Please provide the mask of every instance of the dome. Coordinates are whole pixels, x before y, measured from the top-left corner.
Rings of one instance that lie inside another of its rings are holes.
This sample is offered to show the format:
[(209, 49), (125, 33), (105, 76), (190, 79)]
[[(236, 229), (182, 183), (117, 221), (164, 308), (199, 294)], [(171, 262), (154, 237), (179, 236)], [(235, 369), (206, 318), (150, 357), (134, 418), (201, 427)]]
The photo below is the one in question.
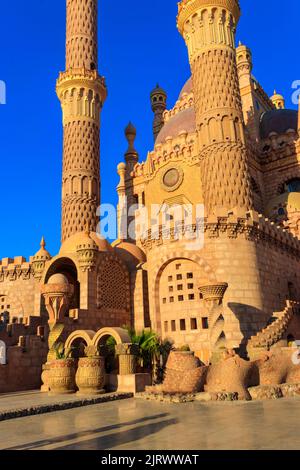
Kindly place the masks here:
[(162, 95), (167, 96), (166, 92), (165, 90), (161, 88), (159, 84), (157, 84), (155, 88), (151, 91), (151, 97), (155, 95)]
[(115, 251), (120, 258), (130, 267), (128, 268), (135, 268), (138, 264), (146, 262), (146, 256), (144, 252), (136, 245), (134, 243), (124, 242), (119, 242), (119, 243), (115, 245)]
[(68, 280), (66, 276), (60, 273), (59, 273), (52, 275), (49, 279), (47, 284), (53, 285), (56, 284), (60, 284), (67, 285), (69, 284)]
[(260, 125), (260, 135), (262, 139), (268, 138), (270, 133), (274, 132), (278, 134), (278, 135), (283, 134), (290, 129), (297, 131), (298, 125), (298, 113), (296, 110), (280, 109), (268, 111), (261, 116)]
[(184, 94), (189, 94), (193, 92), (192, 78), (190, 77), (186, 82), (181, 91), (179, 97), (180, 100)]
[(185, 131), (188, 133), (195, 132), (196, 126), (196, 122), (195, 111), (193, 107), (190, 107), (179, 112), (168, 120), (164, 125), (157, 137), (156, 144), (163, 143), (168, 136), (173, 138), (178, 136), (181, 132)]
[(46, 244), (43, 236), (40, 244), (40, 248), (38, 252), (34, 255), (34, 260), (41, 260), (46, 261), (51, 259), (51, 255), (50, 254), (45, 248)]
[(112, 247), (107, 240), (99, 237), (97, 233), (93, 232), (87, 233), (89, 232), (79, 232), (70, 237), (66, 240), (64, 242), (61, 247), (59, 255), (70, 253), (76, 253), (78, 246), (88, 245), (93, 248), (101, 252), (113, 251)]

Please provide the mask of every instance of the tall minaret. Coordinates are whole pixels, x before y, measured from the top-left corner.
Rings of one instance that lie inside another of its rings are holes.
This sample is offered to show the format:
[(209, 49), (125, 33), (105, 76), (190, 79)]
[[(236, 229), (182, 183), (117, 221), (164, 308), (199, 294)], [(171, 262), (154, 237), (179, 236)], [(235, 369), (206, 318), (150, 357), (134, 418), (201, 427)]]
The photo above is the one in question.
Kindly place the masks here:
[(207, 215), (212, 214), (219, 208), (226, 210), (239, 209), (246, 211), (252, 208), (252, 201), (247, 164), (247, 152), (243, 124), (243, 117), (236, 62), (235, 39), (235, 31), (240, 15), (239, 4), (237, 0), (182, 0), (179, 4), (178, 29), (183, 36), (187, 45), (192, 74), (197, 129), (199, 138), (199, 142), (205, 210)]
[(60, 74), (57, 84), (57, 94), (62, 104), (64, 133), (63, 159), (62, 200), (62, 223), (61, 236), (62, 242), (74, 234), (86, 230), (87, 225), (91, 231), (95, 231), (98, 223), (97, 209), (100, 204), (100, 113), (107, 94), (104, 79), (99, 76), (97, 69), (98, 58), (97, 45), (97, 0), (66, 0), (67, 8), (66, 63), (66, 71)]

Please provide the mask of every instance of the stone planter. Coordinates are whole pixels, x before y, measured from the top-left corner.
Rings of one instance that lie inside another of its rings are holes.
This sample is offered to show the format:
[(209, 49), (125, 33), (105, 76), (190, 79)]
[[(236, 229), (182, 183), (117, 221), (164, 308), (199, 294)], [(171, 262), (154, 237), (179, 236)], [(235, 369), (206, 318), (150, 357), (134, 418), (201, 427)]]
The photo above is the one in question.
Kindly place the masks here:
[(76, 388), (75, 383), (75, 363), (74, 359), (65, 359), (61, 360), (55, 360), (50, 363), (50, 369), (48, 379), (49, 386), (50, 390), (49, 394), (67, 394), (74, 393)]
[(78, 394), (83, 395), (95, 395), (105, 393), (104, 387), (105, 383), (105, 357), (89, 357), (87, 358), (80, 358), (76, 375), (76, 384), (79, 390)]
[(138, 346), (135, 344), (127, 343), (123, 343), (116, 346), (116, 353), (119, 359), (119, 375), (128, 375), (136, 373), (137, 357), (138, 353)]

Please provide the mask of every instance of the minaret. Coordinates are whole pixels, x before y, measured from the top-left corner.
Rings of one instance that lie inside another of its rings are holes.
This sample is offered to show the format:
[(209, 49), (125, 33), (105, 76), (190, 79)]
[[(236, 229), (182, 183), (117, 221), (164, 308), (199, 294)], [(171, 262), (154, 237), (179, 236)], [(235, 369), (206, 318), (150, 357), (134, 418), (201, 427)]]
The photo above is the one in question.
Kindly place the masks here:
[(192, 74), (196, 116), (196, 122), (198, 134), (202, 174), (203, 190), (206, 215), (213, 214), (221, 208), (225, 210), (240, 209), (244, 212), (252, 208), (252, 202), (247, 163), (247, 154), (243, 124), (243, 116), (236, 61), (235, 38), (236, 27), (240, 16), (240, 8), (237, 0), (183, 0), (179, 3), (178, 24), (178, 29), (183, 36), (187, 45)]
[(153, 129), (154, 142), (155, 142), (160, 131), (164, 125), (164, 121), (163, 114), (166, 109), (167, 103), (167, 95), (165, 91), (157, 84), (156, 88), (152, 91), (150, 95), (151, 103), (152, 110), (154, 114)]
[(62, 221), (61, 238), (62, 242), (74, 234), (85, 230), (88, 225), (91, 231), (95, 231), (98, 223), (97, 209), (100, 204), (100, 113), (106, 97), (106, 90), (104, 79), (99, 76), (97, 69), (98, 58), (97, 45), (97, 20), (98, 0), (67, 0), (66, 71), (60, 74), (57, 84), (57, 94), (61, 102), (63, 114), (64, 140), (63, 151), (62, 206)]

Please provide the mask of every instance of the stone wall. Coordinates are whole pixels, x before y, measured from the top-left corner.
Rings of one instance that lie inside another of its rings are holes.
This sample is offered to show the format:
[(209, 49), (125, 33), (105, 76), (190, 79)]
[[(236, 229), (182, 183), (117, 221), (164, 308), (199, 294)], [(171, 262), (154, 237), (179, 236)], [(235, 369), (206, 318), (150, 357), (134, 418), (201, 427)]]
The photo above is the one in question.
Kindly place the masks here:
[(42, 364), (46, 362), (47, 352), (47, 342), (38, 336), (28, 336), (26, 337), (20, 337), (19, 343), (18, 345), (9, 347), (7, 351), (7, 365), (0, 365), (0, 393), (28, 390), (40, 388), (41, 380)]
[(31, 263), (26, 261), (26, 259), (22, 257), (16, 257), (13, 259), (5, 258), (0, 261), (0, 314), (4, 311), (8, 311), (10, 315), (10, 321), (14, 318), (23, 318), (34, 314), (35, 282)]
[[(205, 239), (203, 248), (195, 249), (185, 240), (147, 240), (144, 244), (147, 254), (147, 264), (149, 279), (150, 314), (152, 327), (162, 335), (175, 341), (176, 346), (187, 344), (194, 350), (198, 352), (201, 359), (206, 360), (210, 353), (209, 339), (210, 331), (206, 331), (202, 318), (209, 318), (209, 313), (199, 295), (189, 301), (185, 296), (183, 301), (174, 300), (168, 311), (163, 303), (167, 296), (169, 276), (177, 277), (176, 266), (190, 262), (195, 263), (194, 275), (199, 272), (195, 277), (198, 282), (227, 282), (229, 286), (223, 301), (223, 312), (224, 324), (219, 336), (225, 339), (228, 348), (237, 348), (258, 331), (265, 327), (273, 312), (283, 310), (290, 295), (290, 284), (294, 284), (294, 298), (300, 298), (298, 279), (300, 275), (299, 261), (300, 253), (300, 241), (253, 212), (248, 218), (239, 218), (235, 216), (218, 217), (206, 221)], [(165, 331), (165, 321), (175, 322), (176, 331)], [(197, 328), (193, 330), (190, 321), (191, 307), (195, 313), (194, 317), (197, 322)], [(176, 291), (177, 298), (181, 293)]]

